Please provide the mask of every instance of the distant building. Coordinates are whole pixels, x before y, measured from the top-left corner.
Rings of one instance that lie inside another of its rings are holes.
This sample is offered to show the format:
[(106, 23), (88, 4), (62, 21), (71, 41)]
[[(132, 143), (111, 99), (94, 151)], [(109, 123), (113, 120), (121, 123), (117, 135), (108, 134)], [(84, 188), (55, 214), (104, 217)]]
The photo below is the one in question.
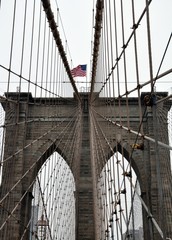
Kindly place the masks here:
[(31, 215), (32, 214), (31, 218), (30, 233), (30, 240), (36, 240), (37, 238), (36, 239), (37, 229), (38, 215), (38, 206), (32, 206), (32, 211)]
[(129, 229), (128, 234), (127, 232), (123, 234), (123, 240), (134, 240), (132, 239), (139, 240), (143, 240), (143, 228), (141, 227), (138, 228), (140, 229), (130, 230)]

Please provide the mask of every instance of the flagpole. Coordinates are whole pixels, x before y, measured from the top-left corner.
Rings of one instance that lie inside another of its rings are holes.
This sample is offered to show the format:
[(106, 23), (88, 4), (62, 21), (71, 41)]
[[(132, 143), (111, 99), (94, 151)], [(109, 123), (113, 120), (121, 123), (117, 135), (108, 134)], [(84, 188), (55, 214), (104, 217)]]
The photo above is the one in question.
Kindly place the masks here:
[(88, 92), (87, 87), (87, 67), (86, 70), (86, 92)]

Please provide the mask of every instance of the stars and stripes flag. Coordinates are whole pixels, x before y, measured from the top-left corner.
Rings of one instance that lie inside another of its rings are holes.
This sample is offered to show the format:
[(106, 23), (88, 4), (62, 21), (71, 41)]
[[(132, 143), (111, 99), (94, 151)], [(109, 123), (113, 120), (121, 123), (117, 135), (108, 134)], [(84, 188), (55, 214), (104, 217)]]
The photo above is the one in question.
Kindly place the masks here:
[(78, 65), (78, 66), (72, 69), (71, 72), (72, 76), (75, 77), (85, 77), (86, 75), (86, 71), (87, 65)]

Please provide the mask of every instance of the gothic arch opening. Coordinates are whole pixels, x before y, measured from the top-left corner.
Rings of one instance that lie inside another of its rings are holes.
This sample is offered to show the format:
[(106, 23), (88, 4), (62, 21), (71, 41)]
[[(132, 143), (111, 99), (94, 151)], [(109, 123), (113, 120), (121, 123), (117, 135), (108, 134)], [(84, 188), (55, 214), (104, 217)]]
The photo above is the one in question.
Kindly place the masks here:
[(143, 240), (143, 231), (142, 208), (141, 203), (139, 198), (140, 192), (140, 185), (135, 172), (129, 163), (120, 152), (116, 152), (108, 161), (105, 165), (100, 175), (98, 186), (98, 196), (100, 209), (101, 229), (105, 229), (100, 234), (102, 239), (120, 239), (118, 240), (127, 239), (134, 239)]
[[(172, 107), (171, 107), (168, 113), (168, 129), (169, 143), (171, 147), (172, 144)], [(170, 157), (171, 169), (172, 171), (172, 149), (170, 152)]]
[(32, 193), (33, 195), (32, 205), (31, 224), (31, 230), (30, 239), (33, 240), (37, 239), (37, 237), (42, 239), (68, 239), (75, 240), (75, 195), (74, 197), (75, 189), (75, 184), (73, 175), (69, 167), (63, 158), (55, 151), (44, 163), (40, 169), (37, 176), (34, 184)]
[[(4, 142), (3, 144), (4, 138), (4, 130), (3, 126), (4, 126), (5, 113), (1, 105), (0, 106), (0, 162), (2, 161), (3, 157), (3, 150)], [(0, 165), (0, 184), (1, 186), (2, 176), (2, 165)]]

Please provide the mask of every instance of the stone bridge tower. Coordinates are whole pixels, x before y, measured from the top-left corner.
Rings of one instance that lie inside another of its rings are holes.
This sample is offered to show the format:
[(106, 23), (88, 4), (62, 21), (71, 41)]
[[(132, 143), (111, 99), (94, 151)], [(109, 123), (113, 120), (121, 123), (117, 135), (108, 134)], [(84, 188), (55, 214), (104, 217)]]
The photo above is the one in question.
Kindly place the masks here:
[[(94, 193), (96, 178), (94, 162), (95, 153), (92, 152), (90, 137), (92, 133), (92, 119), (95, 111), (98, 113), (97, 118), (102, 128), (105, 128), (105, 124), (110, 115), (106, 108), (110, 101), (110, 106), (115, 108), (116, 122), (119, 117), (118, 106), (115, 106), (114, 99), (106, 100), (100, 97), (90, 105), (88, 93), (81, 93), (82, 103), (78, 108), (78, 103), (76, 98), (67, 99), (33, 98), (31, 94), (24, 93), (20, 93), (20, 104), (16, 104), (13, 100), (18, 99), (19, 93), (9, 93), (8, 96), (11, 100), (2, 104), (6, 113), (5, 124), (12, 124), (5, 133), (6, 137), (4, 149), (4, 158), (9, 160), (4, 162), (3, 169), (2, 183), (0, 191), (1, 198), (0, 223), (3, 224), (5, 218), (6, 220), (10, 212), (19, 200), (22, 199), (22, 203), (17, 205), (17, 209), (13, 215), (13, 218), (9, 218), (0, 234), (0, 239), (10, 240), (10, 231), (13, 231), (13, 240), (18, 240), (24, 230), (24, 225), (27, 225), (30, 218), (30, 213), (32, 197), (32, 189), (31, 184), (34, 180), (39, 170), (48, 157), (52, 154), (54, 150), (61, 154), (70, 167), (75, 179), (76, 187), (76, 240), (98, 240), (97, 224), (98, 222), (96, 210), (96, 196)], [(112, 155), (114, 151), (122, 152), (127, 160), (130, 161), (140, 183), (142, 199), (148, 208), (147, 211), (143, 207), (144, 240), (150, 240), (150, 228), (153, 233), (154, 239), (159, 240), (160, 236), (154, 224), (154, 218), (159, 223), (160, 227), (164, 230), (167, 237), (172, 237), (172, 233), (170, 230), (172, 222), (172, 206), (171, 199), (172, 195), (166, 194), (171, 192), (171, 178), (166, 174), (170, 168), (170, 157), (156, 141), (152, 142), (147, 138), (139, 136), (138, 141), (139, 144), (144, 144), (144, 148), (140, 150), (134, 149), (131, 160), (129, 154), (132, 148), (131, 143), (135, 142), (136, 136), (128, 129), (123, 129), (113, 122), (113, 116), (109, 125), (109, 134), (113, 134), (113, 141), (111, 144), (113, 151), (107, 145), (104, 160), (98, 167), (99, 174), (101, 172), (105, 164)], [(152, 139), (157, 133), (158, 141), (161, 141), (163, 137), (168, 145), (167, 126), (167, 120), (168, 106), (161, 104), (161, 109), (167, 113), (163, 118), (164, 126), (158, 126), (158, 131), (155, 130), (153, 118), (155, 105), (148, 106), (143, 119), (143, 124), (144, 132)], [(131, 119), (129, 119), (131, 129), (137, 131), (139, 123), (138, 108), (138, 98), (129, 98), (128, 103)], [(70, 136), (68, 136), (69, 128), (76, 128), (81, 129), (74, 138), (78, 146), (74, 153), (74, 160), (72, 163), (70, 157), (70, 152), (62, 153), (63, 145), (67, 143), (70, 150)], [(127, 123), (126, 114), (126, 99), (121, 99), (121, 116)], [(27, 120), (28, 124), (19, 124), (16, 126), (11, 123), (22, 123)], [(71, 114), (77, 106), (78, 112), (74, 115)], [(160, 97), (166, 95), (165, 93), (159, 93)], [(101, 142), (105, 145), (105, 141), (102, 137)], [(128, 135), (130, 135), (130, 142), (128, 142)], [(160, 187), (159, 177), (162, 181)], [(28, 240), (28, 234), (24, 239)], [(47, 114), (52, 117), (47, 118)], [(104, 120), (100, 116), (104, 115)], [(20, 218), (20, 222), (15, 220)], [(77, 125), (73, 124), (77, 121)]]

